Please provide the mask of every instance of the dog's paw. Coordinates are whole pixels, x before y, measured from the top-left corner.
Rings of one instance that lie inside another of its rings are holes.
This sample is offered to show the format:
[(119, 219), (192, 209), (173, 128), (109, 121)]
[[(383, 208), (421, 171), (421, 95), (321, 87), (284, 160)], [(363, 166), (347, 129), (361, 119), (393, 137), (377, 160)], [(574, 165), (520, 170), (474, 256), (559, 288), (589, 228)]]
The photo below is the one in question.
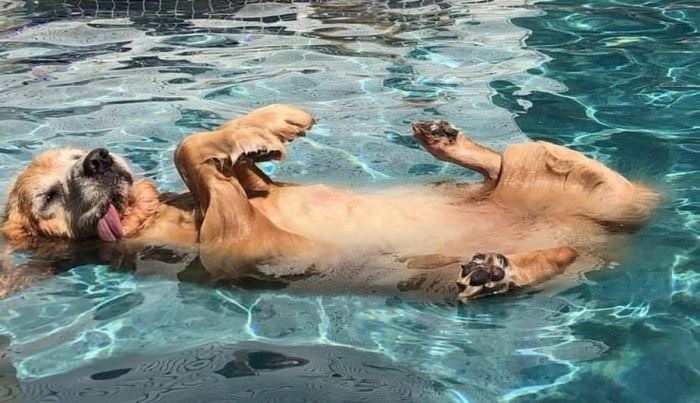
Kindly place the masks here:
[(284, 142), (291, 141), (297, 137), (304, 136), (306, 130), (312, 127), (315, 122), (314, 118), (307, 112), (299, 108), (287, 105), (277, 104), (273, 104), (257, 109), (242, 117), (222, 125), (220, 129), (224, 130), (249, 126), (268, 130), (272, 134)]
[(286, 150), (280, 139), (265, 130), (249, 127), (245, 127), (238, 129), (236, 135), (232, 138), (233, 150), (230, 157), (232, 162), (244, 160), (255, 162), (260, 162), (274, 160), (282, 160), (286, 155)]
[(496, 253), (477, 253), (466, 263), (461, 266), (460, 274), (457, 283), (460, 292), (458, 296), (459, 300), (463, 302), (473, 299), (491, 295), (505, 293), (513, 286), (512, 278), (512, 266), (508, 260), (504, 255)]
[(311, 115), (305, 111), (297, 107), (287, 105), (275, 104), (267, 107), (269, 109), (268, 113), (274, 116), (276, 130), (272, 131), (285, 140), (290, 140), (296, 137), (305, 135), (305, 130), (309, 129), (314, 125), (315, 121)]
[(452, 150), (458, 141), (465, 136), (456, 128), (448, 122), (441, 120), (434, 120), (432, 121), (425, 121), (413, 123), (411, 127), (415, 138), (425, 147), (427, 151), (439, 159), (444, 159), (449, 157), (453, 152)]

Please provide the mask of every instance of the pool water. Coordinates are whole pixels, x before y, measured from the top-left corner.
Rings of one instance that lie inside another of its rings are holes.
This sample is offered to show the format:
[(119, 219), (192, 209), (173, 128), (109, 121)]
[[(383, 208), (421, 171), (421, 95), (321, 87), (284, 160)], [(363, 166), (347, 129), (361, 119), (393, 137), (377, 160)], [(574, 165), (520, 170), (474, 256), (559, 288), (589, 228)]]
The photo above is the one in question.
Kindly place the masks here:
[[(137, 172), (155, 180), (164, 191), (182, 189), (170, 157), (177, 140), (191, 131), (210, 128), (233, 116), (272, 102), (294, 103), (311, 110), (320, 121), (307, 138), (290, 146), (288, 162), (264, 167), (277, 178), (305, 182), (319, 181), (355, 185), (474, 178), (469, 172), (434, 161), (407, 136), (410, 121), (442, 117), (465, 129), (478, 141), (499, 148), (509, 143), (542, 139), (570, 146), (664, 191), (665, 199), (651, 223), (632, 237), (619, 263), (544, 291), (482, 300), (462, 307), (378, 296), (299, 296), (281, 292), (209, 288), (160, 276), (142, 276), (104, 266), (77, 266), (0, 301), (0, 400), (47, 401), (208, 401), (603, 401), (700, 402), (700, 21), (700, 9), (695, 1), (446, 1), (344, 1), (317, 3), (202, 1), (114, 2), (0, 0), (0, 185), (4, 189), (12, 176), (39, 150), (58, 145), (89, 147), (104, 145), (126, 157)], [(19, 265), (28, 256), (14, 255)]]

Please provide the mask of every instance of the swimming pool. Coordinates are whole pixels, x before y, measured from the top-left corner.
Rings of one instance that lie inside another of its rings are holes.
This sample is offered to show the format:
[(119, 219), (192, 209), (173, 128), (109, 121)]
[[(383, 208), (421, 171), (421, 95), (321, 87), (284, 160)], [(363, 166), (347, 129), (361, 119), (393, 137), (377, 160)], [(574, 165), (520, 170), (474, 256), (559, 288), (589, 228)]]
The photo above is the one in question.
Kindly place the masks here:
[(0, 364), (0, 400), (21, 393), (24, 400), (96, 401), (299, 401), (310, 400), (427, 401), (560, 400), (579, 401), (697, 401), (700, 394), (698, 202), (700, 94), (700, 9), (693, 2), (575, 1), (433, 1), (412, 2), (242, 3), (224, 1), (160, 2), (0, 2), (0, 134), (0, 184), (4, 190), (11, 176), (37, 151), (54, 145), (106, 146), (127, 157), (135, 169), (170, 191), (182, 188), (170, 158), (177, 139), (194, 130), (209, 128), (234, 115), (271, 102), (292, 102), (312, 110), (320, 121), (305, 141), (292, 143), (287, 163), (265, 168), (282, 179), (356, 184), (471, 178), (466, 172), (434, 161), (405, 137), (410, 120), (444, 116), (483, 143), (498, 147), (511, 142), (544, 139), (569, 146), (601, 160), (630, 177), (645, 180), (664, 190), (667, 198), (651, 223), (632, 237), (619, 264), (586, 275), (579, 282), (536, 293), (488, 299), (460, 307), (374, 296), (298, 296), (281, 292), (208, 288), (159, 276), (139, 276), (101, 266), (78, 266), (0, 301), (0, 346), (6, 346)]

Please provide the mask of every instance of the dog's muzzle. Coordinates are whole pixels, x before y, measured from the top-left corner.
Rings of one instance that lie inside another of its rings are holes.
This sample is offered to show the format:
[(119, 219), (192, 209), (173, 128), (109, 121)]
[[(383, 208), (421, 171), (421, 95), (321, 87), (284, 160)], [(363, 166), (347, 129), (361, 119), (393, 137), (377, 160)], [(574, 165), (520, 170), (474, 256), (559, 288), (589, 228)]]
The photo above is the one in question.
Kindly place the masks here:
[(106, 148), (97, 148), (88, 153), (83, 162), (83, 168), (84, 174), (88, 177), (92, 177), (103, 174), (111, 170), (114, 166), (114, 161)]
[(83, 173), (84, 177), (93, 179), (104, 184), (115, 185), (122, 181), (124, 181), (129, 184), (133, 183), (133, 178), (130, 172), (112, 156), (108, 150), (104, 148), (98, 148), (89, 152), (85, 157), (82, 163)]

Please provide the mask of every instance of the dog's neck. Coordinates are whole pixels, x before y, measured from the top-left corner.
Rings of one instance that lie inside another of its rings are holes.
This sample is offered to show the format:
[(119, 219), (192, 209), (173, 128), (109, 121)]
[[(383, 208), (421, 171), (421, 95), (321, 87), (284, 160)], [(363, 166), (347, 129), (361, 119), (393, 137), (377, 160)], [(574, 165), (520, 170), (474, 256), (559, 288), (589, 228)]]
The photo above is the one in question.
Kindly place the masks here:
[(159, 194), (155, 186), (151, 181), (145, 179), (141, 179), (134, 182), (131, 188), (128, 199), (128, 204), (123, 214), (122, 221), (124, 237), (132, 237), (138, 234), (141, 230), (149, 225), (157, 215), (160, 204), (159, 198)]

